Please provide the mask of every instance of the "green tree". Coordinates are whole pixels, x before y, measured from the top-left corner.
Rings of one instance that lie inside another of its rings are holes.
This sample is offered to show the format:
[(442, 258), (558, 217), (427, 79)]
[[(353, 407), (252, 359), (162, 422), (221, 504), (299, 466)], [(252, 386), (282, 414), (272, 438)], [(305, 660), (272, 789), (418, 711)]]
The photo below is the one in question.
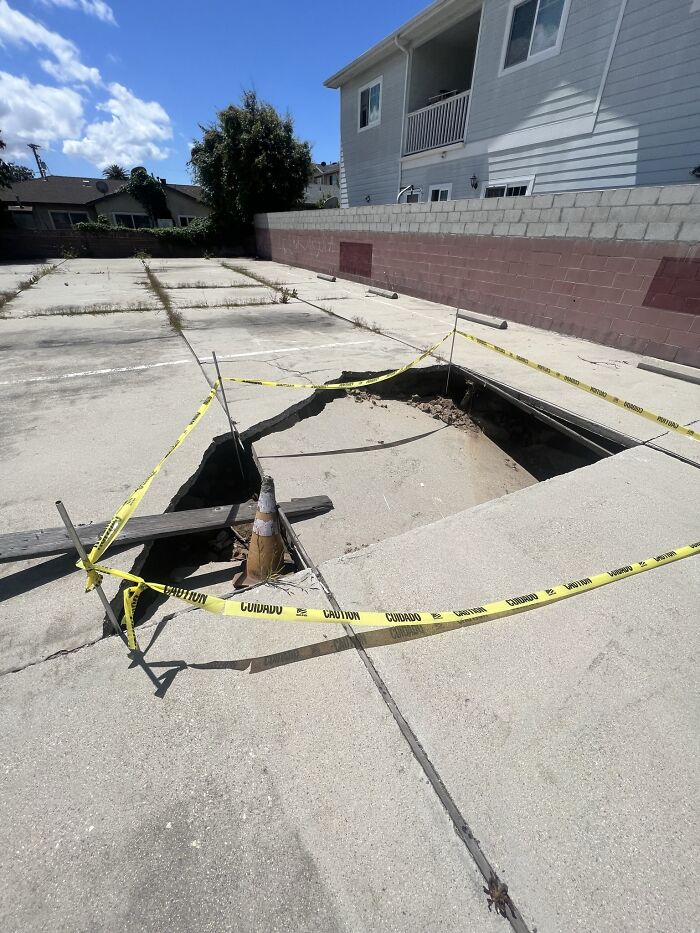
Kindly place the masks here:
[(311, 166), (311, 157), (308, 143), (295, 138), (292, 116), (281, 117), (271, 104), (259, 100), (255, 91), (245, 90), (240, 105), (232, 105), (219, 112), (215, 123), (200, 127), (204, 137), (192, 147), (190, 163), (194, 180), (202, 187), (206, 202), (212, 207), (212, 222), (219, 235), (234, 235), (251, 224), (254, 214), (260, 212), (290, 210), (302, 201)]
[[(34, 173), (30, 168), (12, 163), (8, 163), (0, 158), (0, 187), (6, 188), (11, 187), (14, 183), (31, 179), (34, 177)], [(6, 146), (0, 135), (0, 151), (5, 150)]]
[(106, 179), (121, 180), (127, 180), (128, 176), (124, 168), (116, 163), (108, 166), (103, 170), (102, 174)]
[(142, 168), (135, 168), (131, 173), (129, 180), (123, 190), (139, 201), (149, 216), (154, 225), (159, 218), (171, 218), (163, 188), (159, 181)]
[[(9, 165), (5, 161), (0, 158), (0, 188), (6, 188), (11, 187), (12, 183), (11, 172)], [(0, 152), (7, 147), (1, 136), (0, 135)]]

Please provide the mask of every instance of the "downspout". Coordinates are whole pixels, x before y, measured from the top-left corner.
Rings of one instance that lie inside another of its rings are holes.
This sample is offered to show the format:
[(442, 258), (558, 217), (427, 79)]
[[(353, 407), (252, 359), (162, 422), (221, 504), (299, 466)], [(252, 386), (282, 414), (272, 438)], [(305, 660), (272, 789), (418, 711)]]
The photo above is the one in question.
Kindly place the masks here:
[(398, 49), (403, 52), (406, 58), (403, 107), (402, 115), (399, 160), (398, 162), (399, 166), (397, 192), (402, 190), (402, 163), (403, 149), (405, 138), (405, 127), (406, 113), (408, 94), (409, 72), (410, 53), (408, 47), (402, 45), (398, 34), (393, 38)]

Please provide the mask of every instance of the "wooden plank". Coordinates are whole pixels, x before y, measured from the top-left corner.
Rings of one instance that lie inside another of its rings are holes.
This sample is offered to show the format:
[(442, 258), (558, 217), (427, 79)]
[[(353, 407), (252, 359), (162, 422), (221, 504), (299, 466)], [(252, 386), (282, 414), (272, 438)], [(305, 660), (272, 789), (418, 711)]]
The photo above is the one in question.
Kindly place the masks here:
[[(198, 532), (204, 532), (253, 521), (256, 510), (256, 501), (250, 500), (245, 503), (132, 518), (117, 539), (117, 546), (132, 545), (162, 538)], [(0, 562), (6, 562), (73, 552), (74, 548), (64, 528), (53, 528), (0, 535)], [(294, 499), (278, 504), (292, 522), (325, 513), (334, 507), (327, 495)], [(76, 527), (79, 537), (87, 550), (97, 542), (108, 522), (100, 522)]]

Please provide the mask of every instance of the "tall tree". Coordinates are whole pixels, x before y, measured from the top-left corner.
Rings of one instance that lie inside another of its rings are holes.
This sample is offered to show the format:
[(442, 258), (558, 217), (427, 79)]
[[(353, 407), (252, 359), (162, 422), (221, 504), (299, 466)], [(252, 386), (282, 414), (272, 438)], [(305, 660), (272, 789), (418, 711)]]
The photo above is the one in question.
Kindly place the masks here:
[(116, 180), (127, 180), (128, 176), (124, 168), (118, 164), (114, 163), (105, 168), (102, 173), (105, 178)]
[[(0, 158), (0, 188), (6, 188), (11, 187), (12, 183), (11, 171), (9, 166), (5, 161)], [(1, 136), (0, 135), (0, 152), (7, 147)]]
[(271, 104), (259, 100), (255, 91), (245, 90), (240, 105), (232, 105), (219, 112), (215, 123), (201, 127), (204, 137), (192, 147), (190, 163), (194, 179), (203, 189), (206, 201), (212, 207), (212, 221), (220, 234), (234, 233), (251, 224), (254, 213), (289, 210), (301, 202), (308, 180), (311, 164), (309, 144), (294, 137), (293, 121), (290, 115), (280, 116)]

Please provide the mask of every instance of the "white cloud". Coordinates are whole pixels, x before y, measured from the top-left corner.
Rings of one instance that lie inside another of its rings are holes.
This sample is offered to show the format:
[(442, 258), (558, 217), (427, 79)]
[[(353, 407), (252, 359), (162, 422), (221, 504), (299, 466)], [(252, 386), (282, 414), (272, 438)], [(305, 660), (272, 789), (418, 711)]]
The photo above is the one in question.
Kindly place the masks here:
[(71, 82), (101, 83), (101, 77), (98, 69), (86, 66), (81, 62), (79, 49), (73, 42), (48, 29), (38, 22), (10, 7), (6, 0), (0, 0), (0, 45), (9, 44), (19, 46), (30, 45), (38, 49), (44, 49), (52, 55), (54, 60), (44, 59), (40, 62), (42, 69), (60, 81)]
[(82, 100), (76, 92), (69, 88), (57, 88), (31, 82), (27, 79), (0, 71), (0, 128), (7, 147), (6, 153), (11, 157), (27, 157), (26, 143), (33, 142), (45, 147), (54, 142), (80, 133), (84, 124)]
[(114, 162), (131, 166), (165, 158), (169, 155), (169, 148), (159, 145), (172, 138), (173, 134), (170, 117), (161, 105), (154, 101), (145, 101), (133, 95), (129, 89), (117, 83), (108, 85), (111, 96), (105, 103), (98, 105), (98, 109), (111, 115), (111, 119), (92, 123), (87, 126), (81, 139), (65, 139), (63, 146), (63, 154), (81, 156), (100, 168)]
[(103, 0), (40, 0), (46, 6), (55, 6), (78, 10), (90, 15), (94, 16), (103, 21), (116, 25), (116, 22), (112, 8)]

